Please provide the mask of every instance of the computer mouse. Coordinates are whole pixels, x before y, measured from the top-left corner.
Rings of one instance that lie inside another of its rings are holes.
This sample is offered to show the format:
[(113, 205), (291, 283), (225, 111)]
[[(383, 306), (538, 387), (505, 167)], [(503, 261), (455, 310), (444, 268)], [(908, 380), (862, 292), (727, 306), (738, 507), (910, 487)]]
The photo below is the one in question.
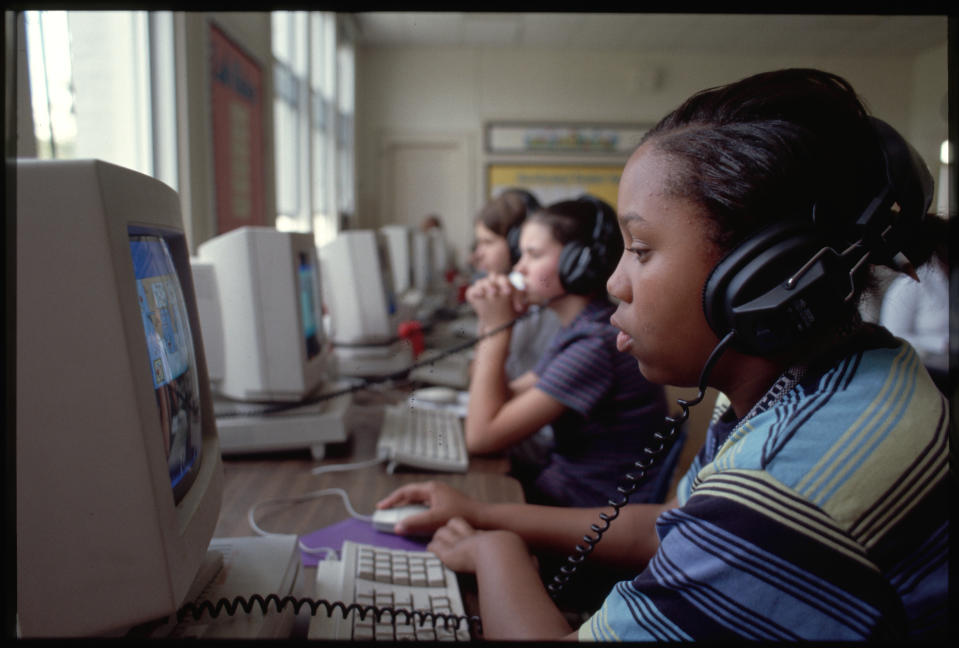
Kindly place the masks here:
[(459, 396), (459, 391), (449, 387), (435, 386), (417, 389), (413, 391), (410, 398), (414, 401), (418, 400), (441, 404), (454, 404), (458, 402)]
[(429, 510), (428, 506), (420, 504), (414, 504), (385, 509), (379, 509), (374, 512), (372, 518), (372, 524), (375, 530), (382, 532), (393, 533), (395, 524), (406, 517)]

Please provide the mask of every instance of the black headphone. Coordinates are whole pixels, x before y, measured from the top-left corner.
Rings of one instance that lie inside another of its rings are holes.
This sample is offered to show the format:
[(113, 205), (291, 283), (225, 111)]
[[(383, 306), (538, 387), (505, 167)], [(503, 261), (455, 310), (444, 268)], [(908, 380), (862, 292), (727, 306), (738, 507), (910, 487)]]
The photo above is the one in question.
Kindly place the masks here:
[(521, 256), (520, 241), (520, 235), (523, 223), (528, 216), (533, 212), (541, 208), (541, 204), (535, 196), (527, 190), (519, 188), (509, 188), (502, 193), (511, 193), (519, 196), (524, 201), (526, 212), (523, 219), (520, 219), (509, 228), (505, 236), (510, 252), (511, 264), (515, 265)]
[(735, 329), (734, 348), (749, 355), (768, 355), (792, 346), (812, 328), (824, 325), (846, 309), (857, 290), (853, 274), (866, 262), (885, 264), (897, 270), (908, 271), (911, 267), (909, 256), (913, 237), (921, 228), (933, 195), (932, 177), (919, 155), (897, 131), (881, 120), (870, 117), (879, 142), (885, 165), (885, 183), (851, 225), (854, 243), (838, 251), (816, 223), (816, 206), (810, 216), (780, 221), (761, 230), (738, 245), (717, 264), (706, 281), (703, 291), (703, 310), (710, 326), (720, 339)]
[(618, 261), (619, 251), (610, 247), (609, 242), (618, 236), (618, 225), (615, 213), (611, 206), (599, 199), (588, 194), (584, 194), (575, 200), (591, 205), (595, 209), (594, 224), (589, 241), (574, 240), (565, 243), (559, 257), (558, 273), (562, 285), (567, 293), (586, 295), (590, 294), (605, 284)]

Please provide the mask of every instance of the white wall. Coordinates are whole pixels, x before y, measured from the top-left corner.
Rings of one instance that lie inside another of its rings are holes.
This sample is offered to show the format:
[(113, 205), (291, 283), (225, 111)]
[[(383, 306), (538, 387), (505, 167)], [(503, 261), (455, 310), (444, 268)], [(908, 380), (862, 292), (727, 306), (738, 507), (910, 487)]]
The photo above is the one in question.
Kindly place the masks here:
[[(655, 122), (693, 92), (709, 86), (725, 83), (765, 70), (794, 66), (819, 67), (845, 76), (865, 100), (870, 110), (902, 131), (920, 151), (936, 176), (939, 144), (947, 135), (947, 123), (941, 107), (947, 88), (945, 44), (911, 60), (893, 56), (861, 58), (842, 56), (791, 57), (787, 56), (707, 56), (682, 54), (626, 55), (617, 52), (419, 47), (359, 47), (357, 53), (357, 141), (358, 223), (362, 228), (382, 225), (398, 207), (383, 204), (381, 174), (383, 142), (392, 136), (452, 133), (475, 142), (475, 172), (460, 190), (470, 197), (473, 207), (465, 213), (443, 214), (447, 222), (458, 221), (447, 229), (461, 234), (453, 243), (461, 252), (467, 249), (473, 216), (485, 196), (483, 169), (492, 159), (481, 146), (485, 121), (510, 119), (536, 121)], [(426, 185), (417, 191), (430, 192)]]

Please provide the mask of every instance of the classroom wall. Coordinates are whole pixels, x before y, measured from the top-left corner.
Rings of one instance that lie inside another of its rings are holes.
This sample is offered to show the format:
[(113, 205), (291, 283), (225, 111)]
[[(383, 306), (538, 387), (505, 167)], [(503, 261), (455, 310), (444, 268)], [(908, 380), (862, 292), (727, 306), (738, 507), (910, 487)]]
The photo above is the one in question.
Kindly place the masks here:
[[(946, 44), (911, 59), (894, 56), (859, 57), (843, 56), (704, 56), (666, 52), (655, 54), (625, 54), (614, 52), (433, 47), (359, 47), (357, 51), (357, 155), (358, 227), (377, 227), (403, 212), (402, 206), (390, 203), (383, 186), (384, 142), (399, 136), (414, 138), (443, 133), (466, 142), (475, 155), (468, 176), (457, 190), (467, 197), (468, 207), (460, 213), (442, 214), (462, 260), (470, 242), (473, 216), (485, 197), (484, 169), (494, 158), (483, 150), (483, 127), (488, 120), (568, 121), (653, 123), (694, 91), (769, 69), (797, 66), (819, 67), (847, 77), (874, 113), (890, 122), (911, 140), (937, 175), (939, 144), (948, 134), (944, 105), (947, 91)], [(430, 185), (409, 188), (409, 195), (429, 195)]]

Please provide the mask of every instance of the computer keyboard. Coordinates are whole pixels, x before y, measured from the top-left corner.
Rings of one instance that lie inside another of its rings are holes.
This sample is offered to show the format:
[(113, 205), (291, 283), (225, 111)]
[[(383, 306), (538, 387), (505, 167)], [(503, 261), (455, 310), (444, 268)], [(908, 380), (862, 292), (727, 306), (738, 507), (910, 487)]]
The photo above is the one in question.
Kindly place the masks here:
[[(455, 573), (444, 566), (433, 553), (391, 549), (346, 540), (343, 544), (340, 561), (329, 558), (317, 564), (314, 598), (330, 602), (341, 601), (346, 607), (355, 602), (359, 607), (345, 616), (337, 607), (329, 616), (321, 605), (311, 620), (308, 635), (309, 639), (396, 641), (401, 640), (432, 641), (439, 640), (470, 641), (470, 633)], [(361, 619), (361, 611), (368, 606), (379, 609), (406, 610), (410, 615), (385, 612), (377, 620), (377, 610), (370, 609)]]
[(386, 470), (392, 472), (401, 465), (422, 469), (445, 472), (465, 472), (468, 467), (468, 454), (466, 449), (462, 422), (455, 412), (411, 407), (407, 405), (386, 406), (384, 413), (384, 420), (377, 446), (378, 455), (390, 461)]

